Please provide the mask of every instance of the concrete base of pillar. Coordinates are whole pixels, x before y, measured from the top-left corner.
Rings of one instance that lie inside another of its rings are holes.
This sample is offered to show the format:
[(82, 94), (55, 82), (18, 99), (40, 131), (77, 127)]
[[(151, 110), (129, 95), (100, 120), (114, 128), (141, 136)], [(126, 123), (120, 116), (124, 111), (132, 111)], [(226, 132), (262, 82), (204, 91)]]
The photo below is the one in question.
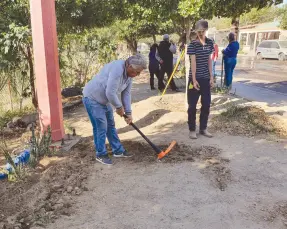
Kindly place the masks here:
[(60, 141), (53, 142), (50, 147), (56, 151), (65, 152), (69, 152), (72, 148), (73, 147), (81, 140), (81, 137), (79, 136), (75, 136), (65, 135), (64, 139)]

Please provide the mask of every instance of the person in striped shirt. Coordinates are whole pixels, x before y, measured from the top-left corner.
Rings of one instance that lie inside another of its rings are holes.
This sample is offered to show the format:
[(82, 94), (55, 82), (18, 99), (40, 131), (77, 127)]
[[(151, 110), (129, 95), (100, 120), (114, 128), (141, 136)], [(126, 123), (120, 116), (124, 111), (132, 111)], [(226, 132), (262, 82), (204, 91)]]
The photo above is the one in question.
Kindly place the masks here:
[(212, 70), (212, 62), (211, 55), (214, 51), (214, 46), (212, 40), (206, 37), (206, 32), (208, 29), (208, 22), (204, 20), (199, 20), (195, 26), (195, 30), (198, 37), (190, 43), (188, 47), (187, 54), (190, 55), (191, 62), (191, 66), (189, 75), (188, 96), (188, 102), (189, 106), (188, 111), (188, 123), (190, 132), (188, 136), (192, 139), (197, 139), (196, 128), (196, 107), (199, 97), (201, 96), (200, 128), (199, 133), (207, 137), (213, 137), (207, 130), (208, 116), (209, 118), (211, 99), (211, 89), (214, 85)]

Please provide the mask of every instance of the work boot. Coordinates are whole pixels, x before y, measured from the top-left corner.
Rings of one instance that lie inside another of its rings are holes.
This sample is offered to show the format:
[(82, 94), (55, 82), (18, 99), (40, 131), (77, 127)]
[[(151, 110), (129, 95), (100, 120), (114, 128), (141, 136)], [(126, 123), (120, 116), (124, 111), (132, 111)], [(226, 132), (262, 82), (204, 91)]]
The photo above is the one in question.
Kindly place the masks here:
[(189, 138), (192, 139), (197, 139), (197, 136), (196, 131), (190, 131), (189, 134)]
[(211, 138), (214, 136), (206, 130), (200, 130), (200, 134), (206, 137)]

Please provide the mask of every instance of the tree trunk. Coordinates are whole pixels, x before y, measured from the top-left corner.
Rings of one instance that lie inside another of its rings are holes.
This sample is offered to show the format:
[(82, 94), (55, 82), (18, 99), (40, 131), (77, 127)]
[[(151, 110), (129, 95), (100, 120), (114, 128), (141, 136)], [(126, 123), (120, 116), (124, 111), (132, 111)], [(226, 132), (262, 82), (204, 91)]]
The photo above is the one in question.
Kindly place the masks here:
[(32, 55), (31, 48), (29, 47), (27, 47), (27, 52), (29, 68), (30, 75), (29, 77), (31, 89), (32, 98), (32, 102), (35, 108), (38, 108), (38, 103), (36, 93), (35, 84), (34, 69)]
[(154, 44), (155, 42), (156, 44), (156, 35), (154, 34), (152, 34)]
[(191, 28), (191, 22), (189, 18), (187, 18), (186, 21), (186, 25), (185, 29), (186, 33), (186, 44), (189, 44), (190, 42)]
[(9, 92), (10, 100), (11, 111), (13, 111), (13, 103), (12, 96), (13, 98), (12, 93), (11, 86), (11, 82), (12, 81), (8, 80), (8, 88)]
[(19, 94), (20, 94), (20, 100), (19, 107), (20, 111), (22, 111), (23, 105), (23, 95), (24, 89), (25, 75), (22, 74), (22, 78), (21, 81), (22, 85), (21, 86), (21, 90)]
[(126, 41), (129, 49), (132, 53), (133, 55), (137, 53), (137, 42), (136, 40), (132, 38), (130, 39), (126, 38)]
[(235, 39), (238, 40), (239, 36), (239, 17), (236, 17), (232, 19), (232, 31), (235, 35)]

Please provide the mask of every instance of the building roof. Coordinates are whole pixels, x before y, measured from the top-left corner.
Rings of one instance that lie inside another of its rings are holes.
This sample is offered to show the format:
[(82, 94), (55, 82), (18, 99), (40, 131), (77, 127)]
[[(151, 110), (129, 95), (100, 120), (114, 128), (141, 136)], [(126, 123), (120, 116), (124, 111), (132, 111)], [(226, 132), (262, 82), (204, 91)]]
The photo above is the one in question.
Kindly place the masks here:
[(248, 28), (257, 29), (264, 29), (268, 30), (269, 29), (273, 30), (276, 29), (281, 29), (279, 28), (280, 22), (276, 21), (272, 21), (274, 22), (268, 22), (260, 24), (251, 25), (250, 27), (248, 26), (244, 26), (239, 29), (250, 29)]
[[(280, 22), (278, 21), (274, 21), (272, 22), (263, 23), (259, 24), (256, 24), (244, 26), (239, 27), (239, 30), (252, 30), (250, 29), (255, 30), (280, 30), (279, 26), (280, 24)], [(218, 30), (219, 32), (230, 31), (231, 28), (226, 28), (228, 29), (224, 29)]]

